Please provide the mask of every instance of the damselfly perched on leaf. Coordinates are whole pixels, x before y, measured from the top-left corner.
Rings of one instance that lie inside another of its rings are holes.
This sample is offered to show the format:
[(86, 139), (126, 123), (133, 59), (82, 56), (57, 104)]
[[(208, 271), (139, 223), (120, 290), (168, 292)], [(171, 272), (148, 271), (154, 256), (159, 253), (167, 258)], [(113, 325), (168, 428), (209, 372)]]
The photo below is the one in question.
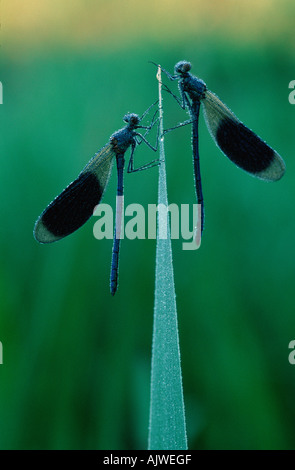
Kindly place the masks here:
[[(123, 119), (127, 125), (113, 134), (106, 145), (95, 154), (75, 180), (71, 183), (50, 203), (37, 220), (34, 229), (34, 238), (41, 243), (49, 243), (57, 241), (69, 235), (78, 229), (90, 218), (95, 208), (101, 201), (111, 173), (114, 158), (116, 158), (117, 170), (117, 196), (123, 196), (123, 174), (125, 162), (125, 153), (131, 146), (131, 152), (127, 172), (131, 173), (149, 168), (159, 164), (158, 159), (138, 168), (134, 168), (134, 153), (135, 147), (143, 142), (154, 151), (158, 148), (150, 144), (145, 137), (155, 123), (155, 113), (151, 122), (150, 126), (143, 126), (139, 124), (154, 104), (145, 111), (141, 118), (136, 114), (126, 114)], [(121, 233), (122, 208), (117, 205), (112, 257), (110, 288), (113, 296), (116, 292), (118, 284), (118, 272), (119, 252)], [(139, 134), (138, 129), (146, 129), (145, 135)], [(122, 201), (122, 197), (117, 197), (117, 201)]]
[(228, 107), (213, 93), (209, 90), (204, 82), (190, 73), (191, 63), (184, 61), (180, 61), (175, 66), (175, 76), (171, 74), (162, 68), (170, 80), (178, 80), (181, 99), (174, 95), (167, 86), (166, 89), (177, 101), (182, 108), (189, 111), (191, 119), (165, 131), (166, 132), (192, 122), (192, 141), (194, 172), (197, 201), (201, 206), (201, 234), (204, 227), (204, 205), (201, 178), (198, 142), (199, 138), (198, 131), (198, 123), (200, 106), (202, 102), (206, 123), (209, 131), (216, 144), (229, 159), (239, 167), (256, 177), (266, 181), (278, 181), (285, 173), (285, 164), (281, 156), (252, 131), (242, 123)]

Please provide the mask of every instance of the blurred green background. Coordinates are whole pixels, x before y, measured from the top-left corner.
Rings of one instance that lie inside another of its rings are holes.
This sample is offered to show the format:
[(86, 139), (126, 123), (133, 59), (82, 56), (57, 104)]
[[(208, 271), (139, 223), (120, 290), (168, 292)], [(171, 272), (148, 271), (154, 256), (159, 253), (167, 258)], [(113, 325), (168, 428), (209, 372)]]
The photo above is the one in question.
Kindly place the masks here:
[[(112, 240), (97, 241), (92, 234), (94, 218), (73, 235), (53, 245), (38, 245), (32, 235), (34, 222), (46, 205), (71, 181), (114, 131), (123, 126), (122, 117), (128, 111), (141, 114), (157, 97), (155, 69), (148, 61), (156, 61), (172, 72), (175, 63), (183, 58), (192, 62), (194, 72), (247, 124), (282, 155), (288, 168), (283, 179), (272, 185), (252, 178), (229, 162), (214, 145), (202, 117), (200, 124), (200, 151), (206, 214), (206, 223), (202, 246), (197, 252), (182, 251), (182, 240), (173, 241), (173, 252), (189, 449), (291, 449), (295, 447), (295, 368), (288, 361), (288, 343), (295, 338), (294, 283), (295, 278), (294, 155), (295, 107), (288, 102), (288, 83), (295, 78), (295, 5), (292, 0), (186, 1), (52, 0), (2, 1), (0, 78), (4, 93), (1, 107), (0, 170), (1, 221), (0, 242), (0, 340), (3, 345), (3, 363), (0, 367), (0, 449), (142, 449), (147, 448), (153, 311), (155, 240), (123, 240), (121, 247), (119, 291), (113, 299), (108, 291)], [(189, 125), (166, 136), (168, 191), (170, 203), (195, 203)], [(157, 201), (157, 169), (125, 176), (125, 204), (136, 202), (146, 206)], [(165, 128), (188, 118), (167, 94), (165, 98)], [(103, 202), (115, 204), (116, 173), (115, 168)], [(152, 160), (151, 152), (142, 145), (135, 156), (138, 164)]]

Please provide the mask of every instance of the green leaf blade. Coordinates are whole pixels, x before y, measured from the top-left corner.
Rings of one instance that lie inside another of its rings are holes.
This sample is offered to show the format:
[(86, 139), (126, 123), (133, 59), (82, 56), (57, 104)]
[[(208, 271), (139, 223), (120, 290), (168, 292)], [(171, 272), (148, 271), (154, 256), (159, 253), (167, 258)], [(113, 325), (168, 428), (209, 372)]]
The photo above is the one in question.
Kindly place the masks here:
[[(167, 211), (158, 211), (158, 221), (156, 255), (156, 272), (152, 358), (151, 391), (149, 436), (149, 449), (160, 450), (187, 450), (187, 442), (182, 382), (176, 302), (172, 254), (170, 234)], [(167, 208), (168, 204), (165, 159), (163, 129), (163, 116), (160, 69), (158, 70), (159, 90), (160, 134), (159, 143), (161, 164), (159, 170), (158, 205), (162, 204)], [(167, 238), (161, 238), (161, 228), (167, 224)]]

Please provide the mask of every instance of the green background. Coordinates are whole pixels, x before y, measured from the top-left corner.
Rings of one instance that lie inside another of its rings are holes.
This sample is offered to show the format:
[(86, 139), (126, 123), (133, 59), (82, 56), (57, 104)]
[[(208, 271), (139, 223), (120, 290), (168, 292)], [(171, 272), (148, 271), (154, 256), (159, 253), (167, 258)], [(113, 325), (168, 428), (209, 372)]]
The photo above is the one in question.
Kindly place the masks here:
[[(281, 154), (288, 168), (283, 179), (273, 185), (250, 177), (225, 158), (212, 141), (202, 116), (200, 122), (200, 152), (206, 215), (203, 243), (198, 251), (182, 251), (182, 240), (172, 241), (189, 449), (293, 449), (295, 445), (295, 366), (288, 364), (289, 342), (295, 338), (294, 280), (295, 276), (294, 157), (295, 107), (288, 102), (288, 83), (295, 78), (294, 38), (295, 6), (291, 1), (188, 1), (179, 2), (61, 1), (13, 1), (2, 5), (2, 27), (0, 77), (4, 92), (1, 113), (0, 229), (0, 340), (3, 346), (3, 363), (0, 367), (0, 449), (143, 449), (147, 447), (155, 259), (155, 240), (123, 240), (121, 247), (119, 290), (113, 299), (108, 291), (112, 240), (97, 241), (92, 234), (94, 218), (72, 236), (53, 245), (38, 245), (32, 235), (35, 220), (48, 203), (75, 177), (95, 152), (105, 144), (112, 133), (123, 126), (122, 117), (128, 111), (140, 114), (157, 98), (156, 70), (148, 61), (153, 60), (172, 72), (175, 63), (183, 58), (192, 62), (194, 72), (249, 126)], [(189, 125), (166, 136), (166, 152), (169, 203), (195, 203)], [(157, 200), (157, 169), (125, 176), (125, 203), (155, 204)], [(164, 95), (166, 129), (188, 117), (168, 95)], [(115, 168), (103, 202), (115, 205), (116, 172)], [(135, 155), (137, 164), (149, 162), (155, 156), (142, 145)]]

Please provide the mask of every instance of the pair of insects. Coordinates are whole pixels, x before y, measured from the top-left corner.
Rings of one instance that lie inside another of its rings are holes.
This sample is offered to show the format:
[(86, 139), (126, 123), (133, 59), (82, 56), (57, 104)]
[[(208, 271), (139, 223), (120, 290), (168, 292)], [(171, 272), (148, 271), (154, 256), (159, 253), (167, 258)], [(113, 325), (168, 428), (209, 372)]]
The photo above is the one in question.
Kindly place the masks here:
[[(216, 143), (225, 155), (239, 167), (262, 180), (271, 181), (279, 180), (285, 172), (285, 164), (279, 154), (270, 147), (253, 132), (243, 124), (215, 94), (208, 90), (204, 82), (190, 73), (191, 63), (184, 61), (179, 61), (175, 67), (175, 76), (162, 69), (171, 81), (178, 80), (180, 94), (180, 98), (176, 96), (166, 87), (167, 91), (177, 100), (181, 107), (189, 112), (191, 120), (167, 130), (166, 132), (188, 123), (192, 123), (192, 140), (194, 173), (197, 202), (201, 208), (201, 234), (204, 227), (204, 206), (201, 179), (198, 142), (198, 123), (200, 106), (202, 102), (208, 129)], [(42, 213), (36, 222), (34, 230), (35, 239), (41, 243), (50, 243), (58, 240), (72, 233), (84, 224), (93, 213), (94, 209), (101, 201), (110, 176), (114, 158), (116, 158), (117, 170), (117, 196), (123, 196), (123, 174), (125, 162), (125, 153), (131, 146), (131, 152), (127, 172), (131, 173), (149, 168), (159, 164), (157, 159), (139, 168), (134, 169), (134, 153), (135, 147), (143, 142), (156, 152), (157, 146), (153, 147), (146, 139), (147, 134), (156, 122), (155, 114), (149, 126), (142, 126), (141, 121), (153, 105), (140, 117), (136, 114), (127, 114), (124, 118), (126, 126), (113, 134), (108, 142), (88, 163), (76, 179), (58, 196), (54, 199)], [(118, 269), (120, 238), (120, 231), (117, 225), (115, 229), (112, 257), (110, 289), (113, 296), (116, 292), (118, 284)], [(146, 129), (145, 135), (139, 134), (138, 129)]]

